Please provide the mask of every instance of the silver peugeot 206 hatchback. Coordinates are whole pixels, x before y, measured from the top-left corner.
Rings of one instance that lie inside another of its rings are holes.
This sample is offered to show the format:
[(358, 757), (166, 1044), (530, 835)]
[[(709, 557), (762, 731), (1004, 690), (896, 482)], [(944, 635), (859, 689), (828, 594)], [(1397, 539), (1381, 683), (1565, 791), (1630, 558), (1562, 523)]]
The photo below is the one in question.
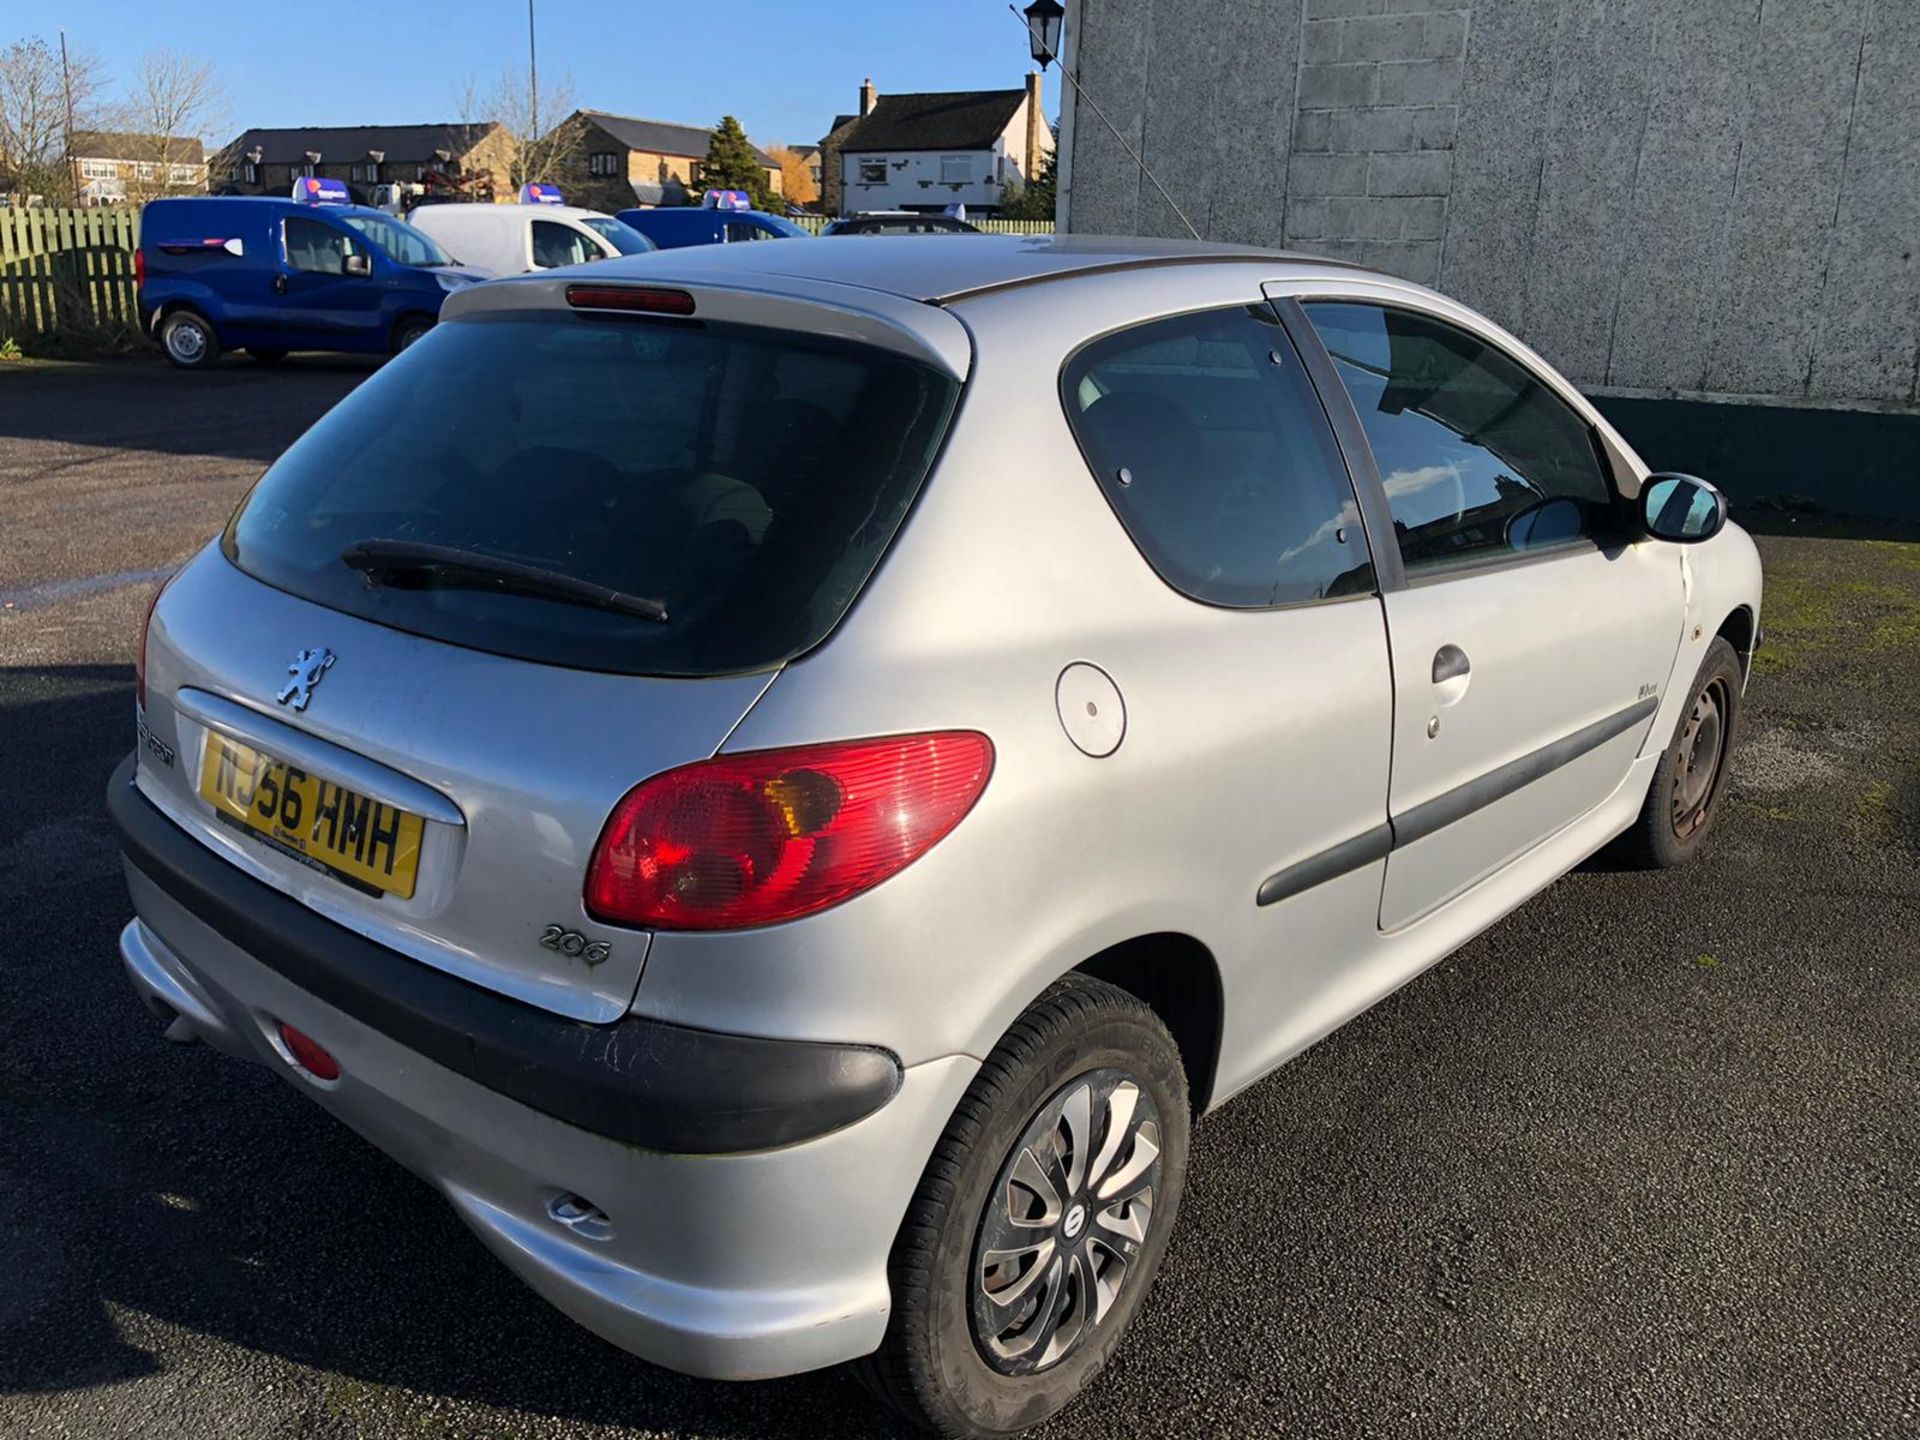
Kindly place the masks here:
[(1012, 1434), (1066, 1405), (1106, 1364), (1147, 1295), (1180, 1206), (1191, 1122), (1418, 974), (1610, 841), (1657, 866), (1689, 859), (1713, 831), (1759, 621), (1760, 565), (1710, 485), (1649, 471), (1577, 390), (1500, 327), (1427, 289), (1336, 263), (1254, 250), (1077, 238), (707, 247), (498, 282), (451, 296), (439, 326), (300, 438), (155, 600), (140, 647), (138, 745), (109, 787), (136, 914), (120, 941), (127, 970), (167, 1031), (267, 1065), (434, 1185), (503, 1262), (579, 1323), (650, 1361), (702, 1376), (747, 1380), (853, 1361), (882, 1400), (948, 1434)]

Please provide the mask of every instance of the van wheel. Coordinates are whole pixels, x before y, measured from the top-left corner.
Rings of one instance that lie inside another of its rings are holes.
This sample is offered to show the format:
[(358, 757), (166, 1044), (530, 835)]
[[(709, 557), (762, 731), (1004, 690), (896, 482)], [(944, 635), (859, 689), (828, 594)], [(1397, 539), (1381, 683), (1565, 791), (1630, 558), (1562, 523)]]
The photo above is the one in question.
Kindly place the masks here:
[(1743, 674), (1737, 652), (1725, 638), (1716, 638), (1709, 646), (1671, 742), (1659, 761), (1639, 818), (1618, 844), (1622, 858), (1640, 868), (1671, 868), (1693, 859), (1705, 844), (1721, 812), (1727, 764), (1740, 715)]
[(268, 366), (276, 366), (285, 360), (289, 352), (283, 349), (264, 347), (247, 347), (247, 353), (255, 362)]
[(983, 1065), (933, 1152), (889, 1260), (893, 1310), (881, 1348), (854, 1366), (866, 1387), (905, 1418), (945, 1435), (1004, 1436), (1026, 1431), (1071, 1402), (1105, 1368), (1144, 1298), (1164, 1255), (1183, 1187), (1191, 1118), (1180, 1052), (1159, 1018), (1139, 999), (1107, 983), (1076, 975), (1060, 980), (1022, 1014)]
[(395, 354), (401, 353), (428, 332), (433, 327), (434, 321), (426, 317), (412, 316), (403, 319), (396, 324), (392, 338), (392, 349)]
[(220, 355), (220, 341), (210, 322), (193, 310), (180, 309), (168, 313), (159, 324), (158, 337), (166, 358), (178, 368), (196, 370), (210, 367)]

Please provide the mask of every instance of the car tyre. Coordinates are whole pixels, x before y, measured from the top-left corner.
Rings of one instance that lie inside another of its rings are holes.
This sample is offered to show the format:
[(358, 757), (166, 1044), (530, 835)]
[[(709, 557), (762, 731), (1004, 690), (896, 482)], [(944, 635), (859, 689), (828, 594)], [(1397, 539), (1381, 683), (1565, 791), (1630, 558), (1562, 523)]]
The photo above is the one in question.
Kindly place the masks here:
[(1703, 847), (1716, 826), (1723, 803), (1728, 759), (1738, 731), (1744, 676), (1737, 651), (1724, 637), (1716, 637), (1708, 648), (1672, 738), (1655, 771), (1641, 814), (1620, 842), (1621, 857), (1638, 868), (1670, 868), (1691, 861)]
[(166, 358), (175, 367), (188, 370), (201, 370), (211, 367), (218, 358), (221, 348), (217, 333), (207, 319), (191, 309), (176, 309), (162, 318), (156, 335)]
[(257, 363), (270, 367), (278, 365), (285, 360), (289, 352), (285, 349), (266, 347), (249, 346), (245, 352)]
[(1184, 1184), (1190, 1125), (1187, 1083), (1179, 1049), (1158, 1016), (1138, 998), (1105, 982), (1073, 974), (1056, 983), (1019, 1017), (983, 1065), (934, 1149), (889, 1259), (892, 1311), (882, 1347), (853, 1367), (869, 1390), (906, 1419), (945, 1436), (1005, 1436), (1025, 1431), (1072, 1402), (1107, 1364), (1154, 1279), (1166, 1249)]
[(392, 350), (395, 355), (401, 353), (432, 329), (435, 322), (430, 318), (422, 316), (408, 316), (396, 323), (392, 336)]

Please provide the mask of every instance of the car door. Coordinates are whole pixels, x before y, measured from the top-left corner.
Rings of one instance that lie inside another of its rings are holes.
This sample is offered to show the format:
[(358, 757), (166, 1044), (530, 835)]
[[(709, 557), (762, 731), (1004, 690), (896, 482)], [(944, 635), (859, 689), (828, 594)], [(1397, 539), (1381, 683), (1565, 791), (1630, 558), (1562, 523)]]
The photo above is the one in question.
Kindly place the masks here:
[[(380, 321), (380, 288), (371, 271), (376, 263), (366, 242), (343, 227), (316, 215), (288, 215), (281, 224), (281, 269), (276, 288), (281, 298), (276, 308), (283, 329), (317, 336), (370, 337)], [(348, 259), (356, 256), (367, 262), (368, 274), (348, 273)], [(285, 337), (290, 348), (300, 348), (297, 336)]]
[(1485, 333), (1413, 303), (1309, 299), (1302, 306), (1364, 431), (1407, 581), (1383, 597), (1394, 668), (1395, 713), (1390, 803), (1393, 837), (1379, 912), (1383, 930), (1404, 927), (1481, 881), (1604, 801), (1622, 783), (1643, 742), (1681, 637), (1684, 609), (1681, 570), (1673, 547), (1637, 542), (1628, 506), (1616, 497), (1597, 432), (1554, 386)]
[(1259, 300), (1192, 311), (1117, 329), (1076, 351), (1061, 375), (1068, 420), (1104, 496), (1142, 556), (1188, 611), (1147, 643), (1155, 662), (1120, 670), (1135, 755), (1166, 754), (1166, 807), (1180, 819), (1169, 837), (1184, 859), (1227, 878), (1229, 896), (1214, 917), (1235, 950), (1222, 1054), (1235, 1057), (1219, 1080), (1230, 1091), (1354, 1011), (1352, 965), (1373, 938), (1385, 855), (1392, 702), (1386, 635), (1369, 544), (1342, 452), (1300, 359), (1269, 306)]

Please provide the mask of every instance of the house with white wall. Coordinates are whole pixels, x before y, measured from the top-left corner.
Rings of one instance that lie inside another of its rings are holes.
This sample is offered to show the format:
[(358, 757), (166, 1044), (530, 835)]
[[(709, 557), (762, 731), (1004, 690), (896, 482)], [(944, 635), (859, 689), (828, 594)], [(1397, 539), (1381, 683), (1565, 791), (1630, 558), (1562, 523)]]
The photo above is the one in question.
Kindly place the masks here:
[(878, 96), (870, 79), (862, 86), (860, 114), (851, 125), (836, 128), (830, 149), (840, 177), (834, 212), (843, 215), (879, 210), (938, 212), (963, 203), (970, 214), (994, 215), (1036, 176), (1054, 144), (1043, 110), (1040, 74), (1030, 72), (1023, 89)]

